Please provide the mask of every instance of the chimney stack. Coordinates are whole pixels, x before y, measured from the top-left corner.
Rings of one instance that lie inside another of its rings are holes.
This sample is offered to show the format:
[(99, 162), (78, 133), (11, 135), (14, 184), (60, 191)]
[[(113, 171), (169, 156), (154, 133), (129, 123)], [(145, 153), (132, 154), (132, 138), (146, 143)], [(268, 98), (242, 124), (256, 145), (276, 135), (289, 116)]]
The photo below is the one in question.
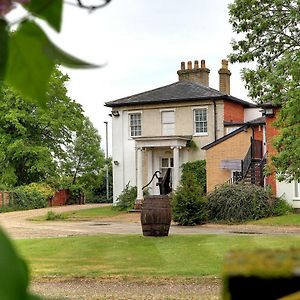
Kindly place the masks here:
[(225, 94), (230, 95), (230, 79), (231, 73), (228, 69), (228, 60), (224, 59), (222, 61), (222, 66), (218, 73), (219, 73), (219, 91)]
[(187, 62), (187, 70), (185, 67), (185, 62), (181, 62), (181, 69), (177, 71), (177, 73), (179, 77), (179, 81), (189, 81), (202, 84), (202, 85), (209, 86), (209, 75), (210, 71), (209, 69), (205, 67), (205, 60), (201, 60), (201, 66), (199, 69), (199, 64), (198, 60), (194, 60), (194, 67), (192, 66), (192, 62), (190, 61)]

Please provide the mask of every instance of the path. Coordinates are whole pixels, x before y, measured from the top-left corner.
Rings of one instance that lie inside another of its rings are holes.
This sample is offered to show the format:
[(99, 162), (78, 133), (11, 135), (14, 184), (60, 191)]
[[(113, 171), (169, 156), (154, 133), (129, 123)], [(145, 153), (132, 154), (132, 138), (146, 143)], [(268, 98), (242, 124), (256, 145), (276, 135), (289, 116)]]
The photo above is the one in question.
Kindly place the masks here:
[[(0, 226), (14, 239), (48, 237), (59, 237), (77, 235), (115, 234), (142, 234), (142, 230), (140, 222), (140, 217), (139, 213), (128, 213), (124, 215), (109, 218), (97, 219), (86, 221), (51, 221), (47, 222), (43, 221), (30, 221), (28, 220), (38, 216), (46, 215), (50, 209), (56, 213), (98, 207), (106, 204), (87, 204), (85, 205), (74, 205), (70, 206), (46, 208), (33, 210), (4, 213), (0, 213)], [(300, 234), (300, 227), (292, 226), (281, 227), (273, 226), (243, 225), (206, 224), (197, 226), (179, 226), (172, 224), (170, 230), (170, 235), (173, 234)]]

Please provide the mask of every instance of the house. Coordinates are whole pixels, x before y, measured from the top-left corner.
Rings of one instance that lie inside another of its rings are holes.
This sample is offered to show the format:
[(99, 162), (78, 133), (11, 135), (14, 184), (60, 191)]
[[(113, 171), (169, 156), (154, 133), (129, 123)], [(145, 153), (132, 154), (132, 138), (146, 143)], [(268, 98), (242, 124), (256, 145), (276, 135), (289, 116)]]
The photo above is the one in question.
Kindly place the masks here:
[[(155, 171), (160, 171), (163, 175), (168, 168), (172, 169), (171, 179), (173, 189), (177, 188), (181, 175), (181, 166), (184, 162), (205, 159), (206, 151), (202, 147), (218, 140), (225, 135), (236, 131), (249, 121), (259, 117), (259, 109), (253, 104), (230, 95), (230, 79), (231, 73), (228, 68), (228, 60), (222, 60), (222, 65), (219, 71), (219, 90), (209, 87), (209, 76), (210, 72), (203, 59), (199, 67), (198, 61), (181, 63), (181, 68), (177, 72), (179, 78), (177, 82), (148, 91), (105, 103), (112, 109), (112, 149), (114, 181), (114, 202), (128, 183), (133, 186), (137, 186), (137, 204), (143, 199), (143, 188), (151, 179)], [(159, 194), (159, 189), (153, 181), (149, 190), (149, 194)], [(191, 141), (195, 144), (197, 149), (189, 147)]]
[(264, 187), (269, 186), (275, 196), (284, 198), (296, 209), (300, 209), (300, 183), (296, 181), (290, 183), (278, 181), (276, 174), (274, 172), (270, 175), (265, 177), (263, 172), (265, 164), (271, 160), (271, 158), (276, 152), (272, 145), (272, 141), (278, 133), (278, 129), (274, 127), (273, 122), (275, 121), (280, 108), (270, 104), (266, 104), (261, 106), (262, 117), (239, 124), (240, 127), (226, 135), (201, 148), (206, 151), (207, 191), (209, 192), (215, 189), (215, 187), (226, 182), (233, 183), (241, 180)]

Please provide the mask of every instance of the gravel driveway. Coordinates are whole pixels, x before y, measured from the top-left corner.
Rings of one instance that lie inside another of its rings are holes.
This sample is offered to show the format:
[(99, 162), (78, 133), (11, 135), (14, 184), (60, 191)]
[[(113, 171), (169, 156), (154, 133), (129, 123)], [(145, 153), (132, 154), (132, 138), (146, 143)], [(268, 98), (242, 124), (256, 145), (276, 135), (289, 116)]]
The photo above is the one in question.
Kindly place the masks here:
[[(134, 279), (110, 277), (93, 279), (77, 278), (66, 279), (58, 278), (40, 278), (32, 282), (32, 290), (38, 294), (57, 299), (138, 299), (142, 300), (159, 299), (201, 299), (206, 300), (219, 299), (221, 284), (220, 279), (216, 278), (206, 277), (187, 279)], [(102, 206), (104, 204), (88, 204), (84, 205), (76, 205), (6, 213), (0, 213), (0, 226), (14, 239), (48, 237), (59, 237), (77, 235), (118, 234), (142, 234), (139, 217), (139, 213), (129, 213), (124, 215), (108, 218), (90, 221), (56, 221), (46, 222), (30, 221), (29, 219), (46, 214), (50, 210), (57, 213), (61, 212), (78, 210)], [(207, 224), (199, 226), (187, 227), (183, 227), (172, 224), (170, 230), (170, 235), (173, 234), (300, 234), (300, 227), (278, 227), (247, 225), (225, 225)]]

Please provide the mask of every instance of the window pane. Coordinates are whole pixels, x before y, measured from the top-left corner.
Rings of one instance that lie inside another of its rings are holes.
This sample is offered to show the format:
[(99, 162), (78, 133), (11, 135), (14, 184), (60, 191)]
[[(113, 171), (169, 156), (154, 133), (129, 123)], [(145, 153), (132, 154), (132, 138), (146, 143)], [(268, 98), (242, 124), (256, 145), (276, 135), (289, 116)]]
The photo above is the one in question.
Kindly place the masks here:
[(205, 108), (200, 108), (202, 109), (198, 109), (194, 110), (194, 123), (195, 133), (207, 133), (207, 109)]
[(130, 125), (129, 123), (130, 129), (130, 135), (133, 136), (140, 136), (141, 134), (141, 114), (139, 113), (134, 113), (136, 114), (131, 114), (129, 115)]

